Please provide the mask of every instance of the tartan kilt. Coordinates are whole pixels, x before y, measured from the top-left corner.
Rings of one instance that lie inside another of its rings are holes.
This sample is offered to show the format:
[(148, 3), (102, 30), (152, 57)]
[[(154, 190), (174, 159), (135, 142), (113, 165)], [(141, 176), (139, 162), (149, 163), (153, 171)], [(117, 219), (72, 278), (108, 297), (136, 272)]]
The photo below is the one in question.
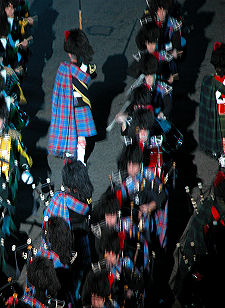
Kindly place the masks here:
[(88, 137), (96, 135), (95, 123), (94, 122), (91, 111), (89, 107), (90, 106), (84, 106), (80, 107), (76, 107), (74, 110), (76, 126), (76, 131), (78, 136), (81, 136)]
[(73, 157), (77, 158), (77, 140), (79, 136), (87, 137), (96, 135), (96, 130), (90, 107), (88, 105), (78, 106), (78, 100), (73, 96), (72, 85), (72, 76), (79, 79), (81, 82), (88, 83), (90, 76), (86, 73), (82, 72), (79, 68), (72, 66), (70, 72), (70, 66), (64, 61), (60, 66), (57, 72), (53, 93), (52, 102), (52, 112), (51, 123), (49, 133), (48, 153), (57, 157), (64, 157), (66, 153), (70, 153)]
[[(64, 157), (66, 152), (71, 153), (76, 159), (77, 155), (77, 144), (78, 136), (82, 136), (87, 137), (96, 135), (96, 131), (94, 122), (91, 111), (89, 106), (83, 106), (81, 107), (75, 107), (73, 116), (69, 119), (72, 121), (64, 121), (64, 126), (60, 126), (55, 123), (51, 123), (49, 139), (49, 144), (48, 148), (49, 154), (59, 157)], [(57, 122), (57, 118), (54, 118), (55, 122)]]
[(200, 99), (199, 114), (199, 143), (200, 149), (204, 151), (208, 154), (214, 153), (219, 154), (223, 152), (221, 133), (220, 122), (218, 114), (216, 99), (215, 94), (216, 88), (213, 76), (205, 76), (202, 82)]

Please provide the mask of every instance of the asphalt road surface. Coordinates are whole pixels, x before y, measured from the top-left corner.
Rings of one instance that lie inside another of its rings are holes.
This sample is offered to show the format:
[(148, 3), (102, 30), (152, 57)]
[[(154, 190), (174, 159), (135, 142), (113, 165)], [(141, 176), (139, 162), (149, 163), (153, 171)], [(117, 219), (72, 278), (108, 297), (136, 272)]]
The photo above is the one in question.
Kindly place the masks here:
[[(89, 87), (92, 100), (93, 112), (98, 132), (97, 138), (92, 140), (93, 150), (88, 161), (88, 168), (90, 177), (94, 186), (94, 203), (109, 185), (108, 176), (112, 170), (116, 170), (116, 160), (120, 152), (122, 145), (119, 126), (117, 124), (110, 133), (106, 133), (107, 124), (111, 122), (116, 114), (121, 108), (125, 100), (124, 92), (128, 89), (133, 80), (126, 75), (127, 66), (132, 60), (132, 54), (137, 51), (134, 39), (140, 25), (138, 20), (141, 16), (145, 7), (145, 0), (115, 0), (111, 1), (97, 0), (82, 0), (82, 26), (92, 45), (95, 53), (93, 62), (97, 65), (98, 76)], [(211, 52), (215, 41), (225, 41), (225, 1), (217, 0), (181, 0), (185, 13), (185, 21), (195, 27), (188, 37), (186, 53), (179, 65), (180, 80), (174, 85), (174, 122), (184, 135), (184, 144), (175, 156), (178, 173), (178, 183), (170, 201), (168, 230), (169, 234), (169, 249), (171, 253), (185, 226), (190, 214), (184, 189), (185, 186), (195, 187), (199, 181), (203, 182), (204, 188), (210, 185), (218, 168), (217, 162), (198, 150), (198, 110), (201, 82), (204, 75), (214, 71), (210, 61)], [(27, 76), (24, 81), (23, 87), (28, 103), (23, 109), (30, 115), (30, 123), (23, 133), (23, 140), (34, 161), (32, 172), (37, 183), (45, 180), (49, 175), (57, 190), (61, 184), (61, 177), (62, 161), (51, 157), (47, 156), (48, 132), (51, 116), (51, 97), (57, 69), (61, 61), (66, 60), (67, 56), (63, 49), (64, 30), (79, 27), (78, 12), (78, 1), (46, 0), (33, 0), (30, 4), (31, 15), (39, 15), (39, 23), (34, 29), (34, 42), (31, 49)], [(21, 235), (31, 237), (35, 247), (39, 244), (41, 220), (44, 206), (35, 202), (31, 188), (21, 184), (20, 192), (18, 197), (17, 218), (17, 223), (20, 227)]]

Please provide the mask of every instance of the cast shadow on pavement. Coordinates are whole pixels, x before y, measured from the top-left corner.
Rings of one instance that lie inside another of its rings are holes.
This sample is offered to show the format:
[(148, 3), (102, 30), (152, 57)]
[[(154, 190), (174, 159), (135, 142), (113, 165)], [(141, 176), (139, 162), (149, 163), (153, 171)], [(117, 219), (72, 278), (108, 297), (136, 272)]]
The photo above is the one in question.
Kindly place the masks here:
[(34, 0), (30, 9), (32, 15), (38, 15), (38, 24), (33, 31), (34, 42), (31, 47), (31, 53), (30, 57), (28, 61), (28, 69), (27, 76), (24, 80), (23, 88), (28, 102), (27, 107), (26, 105), (25, 110), (31, 118), (39, 111), (44, 103), (45, 94), (42, 88), (43, 84), (42, 74), (45, 67), (47, 61), (52, 57), (53, 51), (53, 42), (55, 39), (55, 34), (53, 30), (53, 26), (59, 13), (52, 8), (53, 0), (48, 0), (42, 1)]
[[(49, 127), (49, 121), (41, 120), (36, 117), (34, 117), (26, 130), (30, 129), (29, 132), (24, 134), (23, 142), (27, 145), (28, 153), (32, 157), (33, 163), (31, 170), (32, 175), (34, 179), (34, 183), (38, 186), (38, 183), (44, 183), (47, 177), (50, 170), (47, 161), (47, 153), (46, 149), (36, 146), (38, 140), (46, 135)], [(32, 187), (21, 182), (18, 190), (18, 194), (16, 210), (16, 218), (18, 226), (21, 222), (25, 222), (28, 217), (33, 214), (33, 207), (35, 203), (36, 205), (35, 210), (38, 210), (39, 206), (36, 202), (39, 202), (36, 200), (34, 200)]]
[(128, 64), (126, 57), (122, 54), (116, 54), (108, 57), (106, 61), (102, 67), (102, 71), (104, 75), (104, 81), (99, 81), (93, 82), (89, 88), (89, 96), (91, 101), (92, 107), (92, 112), (97, 132), (97, 136), (87, 138), (87, 151), (86, 159), (89, 157), (94, 148), (95, 142), (101, 141), (106, 138), (106, 129), (110, 112), (111, 106), (113, 101), (119, 94), (123, 93), (126, 86), (125, 80), (126, 78), (126, 72)]
[[(53, 51), (52, 45), (55, 38), (54, 30), (52, 29), (58, 14), (52, 7), (53, 3), (53, 0), (40, 1), (34, 0), (30, 8), (30, 12), (31, 16), (38, 15), (38, 25), (33, 30), (34, 43), (31, 47), (31, 54), (28, 63), (28, 71), (22, 86), (28, 103), (23, 108), (30, 117), (30, 122), (27, 128), (22, 132), (23, 142), (27, 149), (28, 154), (32, 157), (33, 163), (31, 170), (35, 183), (42, 181), (45, 181), (50, 170), (47, 159), (47, 153), (46, 149), (37, 146), (39, 139), (47, 135), (49, 126), (49, 122), (36, 117), (37, 112), (41, 109), (44, 103), (45, 94), (42, 88), (43, 82), (42, 75), (47, 60), (51, 58)], [(31, 186), (21, 183), (21, 187), (18, 192), (18, 203), (16, 208), (17, 212), (17, 223), (23, 222), (32, 214), (34, 201)]]

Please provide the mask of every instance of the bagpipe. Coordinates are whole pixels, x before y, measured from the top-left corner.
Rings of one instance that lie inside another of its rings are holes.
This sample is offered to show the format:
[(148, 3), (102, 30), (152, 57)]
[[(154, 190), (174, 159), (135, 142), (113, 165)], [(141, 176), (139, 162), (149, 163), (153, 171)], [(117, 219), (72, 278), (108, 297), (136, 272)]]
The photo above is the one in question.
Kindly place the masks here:
[[(33, 183), (32, 186), (34, 198), (34, 200), (37, 200), (38, 197), (42, 202), (45, 207), (47, 207), (48, 206), (50, 201), (54, 194), (54, 186), (51, 182), (51, 178), (47, 178), (45, 183)], [(35, 201), (34, 208), (35, 211), (37, 207), (36, 202)], [(65, 189), (62, 184), (61, 189), (63, 191), (65, 191)]]
[(12, 307), (15, 308), (18, 302), (18, 294), (16, 290), (16, 281), (11, 278), (13, 277), (8, 277), (8, 282), (0, 288), (0, 302), (3, 308), (3, 305), (8, 307), (8, 308)]
[[(15, 273), (12, 275), (13, 276), (8, 278), (8, 283), (7, 283), (0, 288), (0, 302), (9, 308), (12, 307), (16, 307), (18, 300), (22, 294), (22, 292), (21, 288), (18, 283), (18, 279), (20, 276), (22, 269), (22, 267), (32, 261), (32, 258), (36, 255), (37, 251), (32, 245), (32, 242), (30, 238), (28, 238), (25, 244), (19, 245), (17, 246), (14, 241), (14, 243), (12, 246), (11, 242), (7, 245), (7, 249), (12, 251), (7, 252), (8, 257), (8, 261), (11, 261), (10, 264), (12, 263), (14, 258)], [(15, 241), (15, 237), (14, 240)]]
[[(168, 62), (168, 63), (172, 61), (174, 59), (171, 53), (166, 51), (167, 50), (163, 50), (159, 52), (159, 60), (162, 59), (164, 60), (162, 61)], [(139, 50), (135, 53), (133, 55), (134, 60), (138, 62), (140, 61), (143, 55), (148, 53), (147, 49), (145, 50)]]
[(133, 269), (128, 271), (126, 268), (126, 258), (123, 258), (122, 263), (121, 270), (118, 269), (116, 265), (115, 269), (108, 266), (104, 258), (96, 263), (91, 265), (93, 273), (104, 271), (108, 277), (109, 282), (111, 290), (111, 293), (109, 299), (111, 303), (116, 303), (121, 307), (126, 306), (129, 299), (127, 293), (132, 294), (132, 302), (135, 303), (135, 307), (143, 307), (144, 292), (143, 279), (142, 274), (138, 273)]
[(173, 256), (174, 256), (174, 267), (170, 277), (169, 284), (174, 293), (178, 294), (188, 276), (191, 276), (193, 280), (200, 281), (203, 279), (205, 270), (204, 267), (210, 265), (206, 262), (212, 262), (212, 258), (218, 255), (219, 251), (218, 247), (221, 246), (221, 241), (224, 236), (225, 229), (224, 228), (225, 212), (223, 208), (223, 204), (215, 200), (214, 194), (210, 188), (204, 190), (201, 181), (198, 184), (198, 192), (196, 191), (194, 196), (190, 193), (190, 189), (187, 185), (185, 189), (187, 196), (187, 201), (189, 206), (189, 210), (192, 214), (181, 237), (176, 245)]

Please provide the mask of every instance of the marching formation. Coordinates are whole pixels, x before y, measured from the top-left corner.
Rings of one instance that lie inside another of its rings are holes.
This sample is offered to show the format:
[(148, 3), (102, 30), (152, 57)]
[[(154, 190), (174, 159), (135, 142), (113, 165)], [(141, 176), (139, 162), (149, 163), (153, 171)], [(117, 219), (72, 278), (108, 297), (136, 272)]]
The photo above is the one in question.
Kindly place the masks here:
[(10, 236), (11, 232), (15, 232), (16, 228), (14, 221), (18, 187), (20, 178), (24, 183), (31, 184), (33, 180), (29, 170), (32, 165), (32, 158), (27, 154), (26, 149), (22, 142), (21, 132), (29, 124), (29, 116), (22, 110), (21, 105), (26, 104), (26, 99), (23, 93), (22, 86), (23, 79), (26, 73), (29, 53), (29, 46), (32, 40), (31, 32), (34, 22), (37, 17), (30, 17), (28, 7), (25, 1), (2, 0), (0, 4), (0, 92), (0, 149), (1, 187), (0, 192), (1, 208), (0, 231), (1, 243), (0, 264), (2, 269), (6, 271), (5, 252), (4, 245), (6, 237)]
[[(204, 285), (204, 268), (199, 266), (203, 257), (207, 266), (207, 255), (220, 261), (224, 254), (216, 239), (225, 225), (225, 165), (223, 121), (225, 98), (225, 43), (216, 43), (210, 59), (217, 73), (204, 78), (201, 91), (199, 129), (199, 144), (202, 150), (219, 159), (220, 169), (209, 192), (205, 195), (199, 183), (200, 199), (194, 200), (187, 186), (187, 193), (194, 211), (181, 238), (174, 251), (174, 266), (169, 279), (166, 274), (168, 263), (168, 213), (171, 206), (170, 195), (174, 190), (178, 173), (174, 159), (183, 143), (183, 135), (173, 123), (173, 100), (174, 84), (179, 78), (179, 70), (188, 39), (180, 6), (177, 1), (153, 0), (148, 2), (140, 21), (140, 27), (135, 39), (137, 46), (127, 71), (128, 75), (135, 79), (126, 94), (126, 102), (107, 129), (109, 134), (115, 124), (120, 125), (123, 148), (117, 160), (117, 170), (110, 173), (107, 189), (96, 203), (92, 203), (93, 185), (89, 177), (87, 165), (89, 155), (86, 150), (87, 138), (97, 134), (88, 93), (88, 85), (97, 75), (96, 65), (92, 63), (93, 49), (84, 31), (74, 28), (64, 32), (64, 49), (69, 59), (60, 64), (56, 76), (52, 99), (52, 115), (49, 133), (48, 154), (64, 161), (61, 190), (54, 192), (49, 181), (46, 201), (44, 192), (36, 189), (45, 205), (42, 220), (40, 247), (33, 248), (30, 238), (24, 247), (26, 259), (24, 281), (20, 285), (10, 277), (7, 285), (2, 287), (0, 297), (5, 299), (5, 304), (10, 307), (171, 307), (177, 299), (180, 307), (206, 307), (201, 292), (185, 287), (192, 278)], [(0, 25), (1, 92), (0, 101), (0, 154), (1, 182), (0, 209), (1, 213), (0, 226), (1, 245), (0, 256), (1, 272), (8, 273), (4, 244), (6, 237), (15, 232), (14, 217), (19, 179), (28, 185), (33, 183), (33, 178), (29, 171), (32, 161), (21, 140), (21, 130), (29, 124), (29, 116), (20, 108), (26, 101), (22, 89), (23, 78), (26, 73), (32, 27), (37, 17), (30, 17), (27, 3), (22, 0), (1, 0)], [(13, 295), (3, 296), (8, 287)]]

